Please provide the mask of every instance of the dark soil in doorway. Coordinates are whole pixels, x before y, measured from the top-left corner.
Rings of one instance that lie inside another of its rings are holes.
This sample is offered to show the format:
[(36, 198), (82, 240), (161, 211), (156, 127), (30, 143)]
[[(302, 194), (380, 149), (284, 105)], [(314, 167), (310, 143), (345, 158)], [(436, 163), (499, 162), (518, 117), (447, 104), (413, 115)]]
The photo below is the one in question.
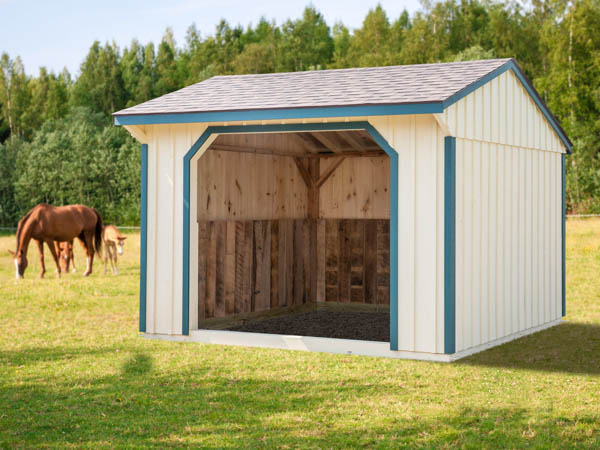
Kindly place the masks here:
[(308, 336), (375, 341), (389, 342), (389, 312), (344, 312), (320, 310), (250, 322), (229, 328), (232, 331)]

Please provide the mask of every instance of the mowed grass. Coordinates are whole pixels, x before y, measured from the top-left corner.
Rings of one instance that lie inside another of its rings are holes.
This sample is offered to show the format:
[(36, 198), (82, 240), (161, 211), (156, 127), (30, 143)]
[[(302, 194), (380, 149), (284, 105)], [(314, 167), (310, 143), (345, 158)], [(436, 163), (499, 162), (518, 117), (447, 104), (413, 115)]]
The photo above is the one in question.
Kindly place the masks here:
[(25, 280), (15, 281), (13, 264), (7, 250), (15, 247), (14, 236), (0, 237), (0, 445), (7, 447), (140, 447), (144, 446), (263, 447), (455, 447), (600, 447), (600, 220), (584, 220), (567, 222), (568, 323), (451, 364), (440, 364), (364, 357), (242, 348), (148, 340), (138, 336), (138, 275), (139, 235), (129, 234), (119, 276), (103, 275), (101, 262), (89, 278), (82, 278), (83, 256), (77, 247), (78, 272), (56, 279), (47, 250), (47, 279), (38, 280), (39, 265), (34, 247), (30, 247), (30, 263)]

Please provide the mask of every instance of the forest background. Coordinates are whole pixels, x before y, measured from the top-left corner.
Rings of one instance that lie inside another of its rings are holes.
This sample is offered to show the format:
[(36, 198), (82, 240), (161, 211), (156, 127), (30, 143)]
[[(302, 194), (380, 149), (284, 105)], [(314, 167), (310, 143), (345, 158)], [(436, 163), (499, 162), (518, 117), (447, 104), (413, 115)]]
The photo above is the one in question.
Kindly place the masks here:
[(434, 2), (424, 0), (420, 10), (411, 15), (407, 11), (391, 19), (380, 5), (368, 12), (360, 28), (351, 31), (342, 23), (328, 24), (314, 6), (307, 6), (301, 17), (278, 24), (264, 17), (255, 25), (233, 26), (223, 19), (211, 34), (203, 34), (192, 23), (183, 43), (176, 43), (171, 30), (167, 29), (160, 43), (141, 43), (135, 40), (122, 50), (113, 42), (93, 42), (76, 78), (66, 70), (56, 74), (40, 67), (38, 76), (28, 76), (18, 55), (3, 53), (0, 59), (0, 226), (14, 227), (21, 216), (40, 201), (55, 204), (83, 203), (98, 208), (106, 221), (123, 225), (138, 225), (140, 215), (140, 145), (123, 129), (112, 124), (111, 113), (217, 75), (278, 72), (439, 62), (512, 57), (516, 59), (574, 143), (573, 154), (567, 157), (566, 195), (568, 213), (600, 213), (600, 0), (528, 0), (523, 2), (507, 1), (449, 0)]

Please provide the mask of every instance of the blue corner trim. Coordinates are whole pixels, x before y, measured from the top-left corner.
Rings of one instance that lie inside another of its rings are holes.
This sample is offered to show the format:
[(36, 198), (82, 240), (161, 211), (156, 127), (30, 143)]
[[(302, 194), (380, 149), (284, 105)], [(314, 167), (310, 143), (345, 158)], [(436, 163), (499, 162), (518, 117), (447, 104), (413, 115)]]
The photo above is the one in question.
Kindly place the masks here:
[(566, 200), (565, 189), (566, 185), (565, 166), (565, 154), (561, 154), (561, 159), (562, 181), (562, 317), (566, 317)]
[(146, 296), (147, 266), (147, 199), (148, 165), (148, 148), (147, 144), (141, 144), (141, 197), (140, 201), (141, 205), (141, 219), (140, 226), (141, 230), (140, 241), (140, 269), (139, 326), (139, 332), (146, 332)]
[(541, 98), (537, 91), (514, 59), (510, 59), (506, 63), (455, 94), (447, 98), (443, 103), (444, 109), (455, 103), (477, 89), (508, 70), (512, 70), (534, 101), (540, 110), (557, 134), (567, 149), (567, 153), (571, 154), (572, 148), (572, 144), (558, 121), (550, 111)]
[(243, 133), (323, 131), (366, 130), (390, 158), (390, 301), (390, 350), (398, 350), (398, 225), (398, 157), (396, 152), (374, 127), (366, 121), (353, 122), (298, 124), (253, 125), (239, 126), (209, 126), (192, 146), (184, 157), (183, 228), (183, 281), (182, 304), (182, 335), (189, 335), (189, 283), (190, 247), (190, 164), (193, 157), (212, 134)]
[(161, 114), (113, 115), (115, 125), (136, 125), (211, 122), (222, 122), (268, 120), (300, 119), (315, 118), (346, 117), (372, 116), (383, 115), (429, 114), (444, 112), (441, 101), (431, 103), (400, 104), (382, 105), (362, 105), (343, 107), (328, 107), (257, 110), (210, 112)]
[(456, 233), (456, 137), (447, 136), (444, 141), (445, 147), (444, 168), (444, 353), (451, 354), (455, 353), (456, 329), (455, 283)]

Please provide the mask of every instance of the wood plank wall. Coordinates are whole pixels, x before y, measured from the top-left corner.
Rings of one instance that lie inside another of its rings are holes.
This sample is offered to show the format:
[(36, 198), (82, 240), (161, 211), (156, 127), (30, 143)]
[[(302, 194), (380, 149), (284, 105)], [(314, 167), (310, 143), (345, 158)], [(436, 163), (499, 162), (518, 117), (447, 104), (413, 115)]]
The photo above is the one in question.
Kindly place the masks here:
[[(284, 156), (222, 151), (210, 149), (198, 161), (197, 220), (226, 220), (291, 219), (308, 217), (309, 202), (308, 190), (292, 157)], [(390, 219), (389, 178), (389, 158), (385, 156), (372, 157), (346, 158), (319, 189), (318, 216), (323, 218)], [(320, 174), (326, 172), (332, 162), (325, 158), (320, 165)]]
[(353, 219), (283, 219), (279, 220), (217, 221), (199, 221), (198, 276), (199, 320), (230, 317), (242, 314), (256, 313), (320, 301), (389, 304), (389, 220)]

